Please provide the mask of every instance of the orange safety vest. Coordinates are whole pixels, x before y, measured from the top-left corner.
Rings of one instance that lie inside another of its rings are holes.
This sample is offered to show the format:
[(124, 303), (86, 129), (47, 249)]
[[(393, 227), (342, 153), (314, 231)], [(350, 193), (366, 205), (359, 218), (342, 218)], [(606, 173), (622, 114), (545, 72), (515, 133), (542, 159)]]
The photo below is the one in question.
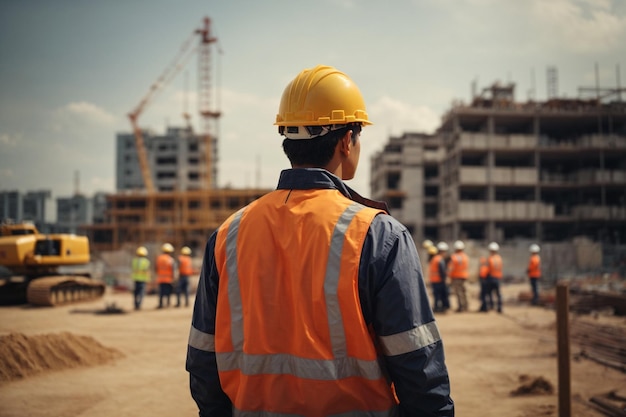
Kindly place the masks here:
[(498, 279), (502, 279), (502, 260), (500, 255), (496, 253), (489, 256), (488, 260), (489, 270), (489, 276)]
[(397, 403), (393, 390), (378, 362), (379, 353), (362, 315), (358, 290), (358, 272), (363, 242), (373, 218), (381, 212), (351, 201), (336, 190), (276, 190), (251, 203), (230, 217), (219, 230), (216, 237), (215, 260), (220, 279), (217, 300), (215, 331), (215, 351), (221, 387), (233, 403), (233, 415), (301, 415), (309, 417), (374, 413), (381, 416), (390, 416), (396, 411)]
[(531, 278), (540, 278), (541, 276), (541, 265), (540, 256), (537, 254), (532, 254), (530, 257), (529, 261), (528, 270), (528, 276)]
[(431, 283), (442, 283), (442, 278), (440, 274), (439, 266), (442, 258), (442, 254), (436, 254), (431, 260), (429, 264), (429, 279)]
[(179, 255), (178, 259), (179, 261), (179, 274), (182, 276), (189, 276), (193, 274), (192, 264), (192, 260), (190, 256), (186, 255)]
[(487, 261), (487, 258), (483, 257), (481, 257), (479, 261), (479, 278), (484, 279), (486, 279), (488, 275), (489, 271), (489, 265)]
[(468, 272), (469, 260), (467, 255), (463, 252), (456, 252), (451, 255), (449, 266), (450, 268), (449, 275), (451, 279), (468, 279)]
[(157, 283), (173, 283), (174, 265), (174, 259), (169, 254), (163, 253), (157, 257), (156, 262), (156, 267)]

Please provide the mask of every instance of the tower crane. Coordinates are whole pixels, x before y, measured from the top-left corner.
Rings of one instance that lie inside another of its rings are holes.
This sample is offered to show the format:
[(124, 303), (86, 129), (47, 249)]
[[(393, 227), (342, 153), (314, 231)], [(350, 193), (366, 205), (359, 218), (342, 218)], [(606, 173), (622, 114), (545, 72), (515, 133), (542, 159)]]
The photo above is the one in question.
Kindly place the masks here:
[[(213, 142), (209, 121), (220, 116), (219, 112), (209, 110), (210, 106), (210, 44), (218, 41), (210, 35), (210, 19), (206, 16), (203, 28), (194, 30), (182, 45), (177, 54), (168, 66), (152, 85), (140, 101), (128, 115), (132, 128), (135, 140), (135, 146), (145, 190), (150, 194), (156, 192), (154, 184), (142, 131), (138, 121), (140, 116), (155, 97), (184, 67), (190, 57), (199, 50), (200, 54), (198, 59), (199, 67), (198, 81), (200, 114), (204, 121), (203, 133), (206, 145), (205, 160), (206, 165), (205, 184), (211, 186)], [(194, 48), (193, 41), (200, 34), (200, 42)], [(188, 123), (190, 117), (185, 108), (184, 117)]]

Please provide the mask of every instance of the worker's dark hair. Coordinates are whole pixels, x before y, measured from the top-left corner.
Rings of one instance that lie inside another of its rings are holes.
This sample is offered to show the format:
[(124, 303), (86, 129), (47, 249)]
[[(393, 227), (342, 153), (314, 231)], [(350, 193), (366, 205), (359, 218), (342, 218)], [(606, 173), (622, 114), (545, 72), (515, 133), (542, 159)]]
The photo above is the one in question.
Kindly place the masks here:
[(340, 129), (332, 131), (323, 136), (312, 139), (301, 139), (297, 140), (289, 139), (283, 139), (283, 151), (294, 166), (311, 165), (318, 167), (326, 166), (332, 158), (336, 145), (349, 130), (353, 130), (352, 139), (353, 144), (355, 144), (359, 136), (361, 129), (361, 124), (352, 124)]

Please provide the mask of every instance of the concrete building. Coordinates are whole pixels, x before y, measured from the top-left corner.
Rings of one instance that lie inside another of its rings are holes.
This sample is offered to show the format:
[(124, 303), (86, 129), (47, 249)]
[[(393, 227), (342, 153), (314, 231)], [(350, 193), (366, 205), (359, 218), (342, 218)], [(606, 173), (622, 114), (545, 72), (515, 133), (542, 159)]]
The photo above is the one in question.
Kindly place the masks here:
[(93, 223), (93, 200), (80, 194), (77, 194), (71, 197), (67, 197), (57, 198), (57, 221), (55, 227), (55, 231), (59, 233), (70, 233), (81, 234), (79, 228), (84, 225)]
[(29, 191), (24, 194), (18, 191), (0, 191), (0, 220), (7, 221), (20, 222), (24, 221), (33, 223), (39, 230), (45, 232), (50, 228), (47, 222), (46, 215), (48, 207), (48, 201), (51, 197), (51, 190), (41, 190), (39, 191)]
[[(496, 83), (475, 96), (469, 105), (457, 103), (443, 116), (441, 125), (433, 136), (408, 134), (400, 138), (391, 138), (385, 149), (373, 158), (371, 192), (373, 197), (385, 199), (392, 208), (392, 213), (412, 230), (416, 242), (426, 237), (451, 241), (459, 238), (486, 242), (490, 241), (529, 240), (548, 242), (564, 241), (577, 236), (584, 236), (594, 241), (620, 243), (626, 241), (626, 104), (620, 96), (623, 89), (603, 90), (603, 95), (590, 99), (553, 98), (543, 102), (516, 102), (514, 96), (515, 84), (500, 85)], [(432, 160), (441, 157), (437, 168), (428, 168), (426, 152), (432, 152)], [(424, 181), (426, 169), (430, 169), (430, 180)], [(436, 211), (436, 221), (426, 215)], [(433, 202), (436, 189), (437, 203)]]
[[(155, 189), (162, 192), (198, 190), (217, 187), (217, 139), (212, 137), (211, 150), (207, 150), (206, 141), (204, 135), (197, 135), (189, 128), (179, 128), (169, 127), (165, 135), (160, 136), (149, 130), (142, 131), (150, 169)], [(117, 137), (116, 154), (116, 190), (119, 192), (144, 189), (143, 179), (139, 163), (134, 134), (130, 133), (119, 133)], [(208, 157), (205, 155), (211, 152), (210, 163), (207, 163)], [(206, 184), (207, 176), (212, 184)], [(210, 175), (206, 175), (207, 169), (211, 170)]]
[(426, 238), (433, 239), (438, 238), (439, 188), (439, 166), (444, 156), (444, 149), (438, 137), (421, 133), (406, 133), (399, 137), (392, 137), (382, 150), (374, 154), (371, 159), (371, 174), (370, 185), (372, 198), (387, 201), (392, 215), (408, 227), (416, 243)]

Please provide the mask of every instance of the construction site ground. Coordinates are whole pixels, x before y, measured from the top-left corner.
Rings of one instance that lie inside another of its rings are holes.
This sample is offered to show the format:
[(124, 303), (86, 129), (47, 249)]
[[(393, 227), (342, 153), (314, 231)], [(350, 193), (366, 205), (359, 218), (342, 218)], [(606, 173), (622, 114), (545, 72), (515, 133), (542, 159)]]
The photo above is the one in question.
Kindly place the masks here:
[[(198, 414), (189, 392), (185, 361), (192, 307), (173, 308), (157, 310), (157, 296), (146, 297), (142, 311), (132, 311), (131, 293), (114, 292), (109, 288), (103, 299), (70, 306), (50, 308), (23, 306), (0, 307), (0, 415), (6, 417), (29, 416), (33, 417), (190, 416)], [(519, 293), (527, 290), (527, 285), (515, 284), (504, 286), (504, 313), (478, 313), (477, 284), (469, 284), (470, 312), (441, 314), (437, 316), (441, 334), (444, 341), (453, 397), (458, 417), (499, 416), (521, 417), (558, 416), (558, 378), (555, 310), (550, 308), (534, 307), (517, 301)], [(626, 373), (585, 358), (578, 346), (571, 345), (571, 367), (572, 417), (605, 416), (591, 405), (590, 398), (613, 391), (623, 391), (626, 386)], [(626, 330), (626, 318), (591, 315), (571, 320), (610, 321)]]

